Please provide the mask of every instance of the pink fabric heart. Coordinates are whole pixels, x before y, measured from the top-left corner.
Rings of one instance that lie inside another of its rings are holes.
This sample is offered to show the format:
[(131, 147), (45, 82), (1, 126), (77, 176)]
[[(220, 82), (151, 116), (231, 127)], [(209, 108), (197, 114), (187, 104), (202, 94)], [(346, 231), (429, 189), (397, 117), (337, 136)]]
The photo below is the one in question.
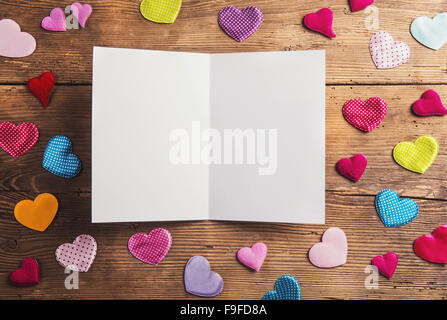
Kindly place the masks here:
[(391, 279), (394, 273), (398, 263), (398, 256), (393, 252), (387, 252), (383, 257), (381, 256), (377, 256), (372, 259), (372, 265), (376, 266), (379, 272), (388, 278)]
[(333, 12), (328, 8), (322, 8), (317, 13), (313, 13), (307, 14), (304, 18), (304, 24), (310, 29), (318, 32), (330, 38), (335, 38), (336, 34), (334, 33), (332, 25), (333, 23)]
[(330, 268), (338, 266), (345, 264), (347, 260), (348, 246), (346, 236), (344, 232), (340, 228), (336, 227), (331, 227), (323, 234), (322, 241), (316, 244), (310, 249), (308, 254), (310, 262), (314, 265), (321, 268)]
[(82, 234), (77, 237), (72, 244), (68, 243), (62, 244), (57, 248), (55, 253), (56, 259), (60, 265), (71, 270), (81, 272), (86, 272), (88, 271), (96, 256), (97, 248), (97, 244), (95, 239), (91, 235)]
[(85, 28), (86, 21), (87, 21), (92, 12), (92, 8), (91, 5), (87, 4), (82, 5), (78, 2), (74, 2), (71, 6), (71, 11), (73, 15), (78, 21), (82, 28)]
[(8, 19), (2, 19), (0, 22), (0, 56), (15, 58), (25, 57), (31, 54), (35, 51), (36, 47), (36, 41), (34, 37), (30, 34), (25, 32), (21, 32), (21, 28), (14, 20)]
[(128, 242), (128, 248), (131, 254), (143, 262), (155, 265), (159, 264), (164, 258), (168, 252), (171, 246), (172, 241), (172, 237), (168, 230), (161, 228), (157, 228), (152, 230), (149, 234), (142, 233), (138, 233), (131, 236)]
[(415, 240), (414, 245), (414, 250), (417, 255), (423, 259), (431, 262), (438, 263), (447, 263), (447, 225), (442, 225), (437, 228), (431, 235), (427, 234), (420, 237)]
[(419, 116), (445, 115), (447, 114), (447, 109), (443, 105), (441, 99), (439, 95), (436, 91), (432, 90), (428, 90), (423, 94), (421, 99), (420, 99), (413, 103), (412, 109), (415, 114)]
[(50, 12), (50, 16), (45, 17), (42, 21), (41, 24), (42, 28), (46, 30), (53, 31), (66, 31), (66, 19), (64, 11), (62, 8), (55, 8)]
[(367, 165), (367, 158), (362, 154), (357, 154), (350, 158), (344, 158), (338, 161), (336, 166), (337, 171), (343, 176), (355, 182), (359, 181), (365, 170)]
[(387, 69), (396, 67), (401, 65), (405, 63), (409, 60), (410, 54), (410, 50), (409, 46), (405, 43), (401, 41), (394, 41), (393, 37), (388, 32), (380, 31), (373, 35), (370, 41), (370, 53), (375, 64), (378, 69)]
[(248, 267), (255, 270), (255, 271), (259, 271), (267, 255), (267, 247), (263, 242), (259, 242), (254, 244), (251, 248), (247, 247), (242, 248), (238, 251), (237, 256), (238, 260), (243, 264)]
[(374, 3), (374, 0), (350, 0), (350, 5), (352, 13), (353, 12), (359, 11), (364, 9), (373, 3)]
[(7, 153), (16, 158), (22, 155), (28, 151), (34, 146), (37, 141), (39, 136), (39, 132), (36, 126), (32, 123), (22, 123), (16, 127), (13, 123), (7, 122), (2, 122), (0, 125), (0, 147), (6, 151)]
[(379, 97), (373, 97), (364, 101), (357, 99), (353, 99), (346, 101), (344, 105), (342, 110), (344, 118), (353, 126), (362, 131), (368, 132), (371, 131), (379, 125), (383, 120), (386, 114), (387, 110), (387, 105), (385, 101)]

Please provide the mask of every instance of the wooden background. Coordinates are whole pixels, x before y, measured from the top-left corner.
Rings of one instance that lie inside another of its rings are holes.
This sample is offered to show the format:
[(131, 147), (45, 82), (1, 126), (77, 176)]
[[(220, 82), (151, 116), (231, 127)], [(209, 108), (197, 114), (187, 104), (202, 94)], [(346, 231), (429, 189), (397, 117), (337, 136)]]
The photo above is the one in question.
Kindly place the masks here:
[[(447, 191), (444, 176), (447, 169), (447, 123), (445, 117), (418, 118), (411, 113), (410, 106), (425, 90), (433, 88), (447, 101), (447, 46), (437, 52), (427, 49), (414, 40), (409, 31), (410, 23), (418, 16), (432, 16), (447, 10), (446, 0), (376, 0), (375, 5), (379, 10), (379, 30), (368, 30), (365, 25), (368, 14), (364, 11), (351, 13), (347, 0), (251, 0), (185, 0), (176, 22), (171, 25), (159, 25), (146, 20), (139, 13), (140, 0), (103, 1), (89, 0), (94, 9), (85, 29), (57, 33), (41, 30), (40, 23), (53, 7), (69, 5), (71, 2), (36, 0), (0, 0), (0, 18), (12, 18), (37, 39), (37, 50), (29, 57), (17, 59), (0, 57), (0, 121), (34, 122), (40, 130), (39, 142), (18, 160), (0, 151), (0, 298), (103, 299), (195, 299), (183, 289), (183, 271), (185, 263), (192, 255), (203, 255), (209, 259), (213, 269), (221, 274), (225, 283), (220, 299), (259, 299), (272, 288), (276, 279), (285, 273), (295, 276), (301, 284), (302, 299), (446, 299), (447, 271), (445, 266), (422, 261), (412, 250), (413, 241), (422, 234), (430, 233), (438, 226), (446, 223)], [(326, 226), (260, 223), (200, 222), (90, 224), (91, 160), (91, 77), (93, 45), (202, 52), (265, 51), (327, 49)], [(95, 236), (99, 247), (96, 259), (88, 273), (80, 274), (80, 289), (66, 290), (64, 269), (55, 261), (54, 252), (58, 245), (71, 241), (82, 232)], [(41, 166), (42, 155), (49, 139), (58, 133), (70, 137), (83, 164), (83, 171), (73, 180), (64, 180), (46, 172)], [(422, 135), (433, 135), (440, 143), (440, 153), (431, 168), (422, 175), (407, 171), (393, 162), (392, 149), (399, 142), (413, 140)], [(53, 192), (59, 199), (60, 209), (51, 226), (42, 233), (25, 228), (13, 218), (13, 208), (18, 201), (33, 198), (41, 192)], [(219, 9), (228, 5), (243, 7), (254, 4), (264, 12), (264, 22), (255, 34), (242, 43), (237, 43), (222, 32), (216, 22)], [(329, 270), (316, 268), (307, 261), (309, 247), (320, 240), (322, 233), (330, 226), (340, 227), (346, 232), (349, 245), (348, 264)], [(420, 214), (414, 222), (399, 228), (385, 228), (375, 211), (374, 196), (384, 188), (394, 189), (402, 196), (414, 198), (420, 207)], [(173, 247), (159, 266), (147, 265), (132, 257), (127, 250), (128, 237), (137, 232), (147, 232), (159, 226), (168, 228), (173, 235)], [(388, 112), (382, 125), (366, 135), (351, 126), (342, 118), (341, 107), (350, 98), (365, 98), (378, 95), (388, 102)], [(391, 70), (376, 70), (369, 55), (369, 40), (374, 31), (387, 30), (398, 40), (404, 41), (411, 47), (411, 58), (407, 64)], [(365, 268), (373, 257), (394, 250), (399, 256), (399, 264), (392, 281), (380, 276), (379, 289), (367, 290), (364, 285)], [(18, 267), (22, 259), (30, 256), (35, 257), (40, 264), (41, 284), (31, 288), (15, 288), (8, 283), (9, 274)], [(334, 12), (336, 38), (331, 40), (302, 26), (303, 15), (328, 5)], [(27, 80), (49, 70), (55, 74), (57, 82), (49, 107), (43, 111), (37, 99), (27, 91)], [(368, 158), (368, 167), (361, 181), (354, 184), (337, 174), (334, 168), (337, 159), (363, 152)], [(268, 245), (268, 257), (260, 272), (253, 272), (238, 263), (235, 257), (237, 249), (261, 240)]]

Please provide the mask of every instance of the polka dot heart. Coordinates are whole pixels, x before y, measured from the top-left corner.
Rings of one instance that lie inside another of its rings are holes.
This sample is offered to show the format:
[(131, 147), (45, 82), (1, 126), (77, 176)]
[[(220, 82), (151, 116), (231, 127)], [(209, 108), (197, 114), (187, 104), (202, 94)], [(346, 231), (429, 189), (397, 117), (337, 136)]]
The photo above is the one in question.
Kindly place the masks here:
[(394, 68), (401, 65), (405, 63), (409, 60), (410, 55), (410, 51), (409, 46), (405, 43), (401, 41), (394, 41), (393, 37), (388, 32), (380, 31), (373, 35), (370, 41), (370, 52), (373, 60), (375, 64), (378, 69), (387, 69)]
[(8, 122), (2, 122), (0, 125), (0, 147), (13, 157), (16, 158), (22, 155), (32, 148), (37, 141), (39, 136), (39, 132), (37, 128), (34, 124), (30, 123), (22, 123), (18, 126), (16, 126), (12, 123)]
[(97, 248), (97, 244), (95, 239), (91, 235), (82, 234), (77, 237), (72, 244), (66, 243), (61, 245), (57, 248), (55, 253), (56, 259), (60, 265), (71, 270), (81, 272), (86, 272), (88, 271), (96, 256)]
[(274, 290), (269, 292), (265, 294), (262, 300), (301, 300), (301, 291), (299, 283), (293, 276), (289, 275), (283, 275), (275, 282)]
[(51, 139), (48, 143), (44, 153), (42, 164), (43, 168), (59, 177), (66, 178), (72, 178), (78, 175), (82, 167), (80, 159), (72, 153), (72, 144), (69, 138), (65, 136), (61, 135), (57, 135)]
[(382, 99), (378, 97), (373, 97), (364, 101), (357, 99), (353, 99), (346, 101), (343, 107), (343, 116), (348, 122), (359, 130), (367, 132), (371, 131), (379, 125), (383, 120), (386, 114), (387, 110), (387, 106), (386, 102)]
[(417, 216), (419, 212), (419, 208), (415, 201), (411, 199), (405, 198), (400, 198), (398, 194), (394, 191), (389, 189), (385, 189), (378, 193), (375, 199), (375, 203), (378, 214), (381, 219), (386, 227), (396, 227), (404, 225), (414, 220)]
[(260, 9), (256, 7), (250, 6), (245, 8), (241, 10), (233, 6), (229, 6), (222, 9), (219, 13), (218, 18), (218, 22), (220, 26), (223, 30), (226, 33), (232, 38), (239, 42), (243, 41), (254, 33), (260, 26), (263, 20), (263, 15)]
[(148, 234), (142, 233), (138, 233), (131, 236), (128, 242), (128, 248), (131, 254), (143, 262), (155, 265), (159, 264), (164, 258), (168, 252), (171, 246), (172, 241), (172, 237), (168, 230), (162, 228), (158, 228), (153, 230)]

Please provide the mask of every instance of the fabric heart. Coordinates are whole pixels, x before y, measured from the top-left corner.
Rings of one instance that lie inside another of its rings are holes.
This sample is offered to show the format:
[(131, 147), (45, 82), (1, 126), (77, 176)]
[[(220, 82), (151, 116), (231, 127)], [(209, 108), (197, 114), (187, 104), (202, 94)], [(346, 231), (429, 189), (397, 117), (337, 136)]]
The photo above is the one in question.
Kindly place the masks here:
[(374, 0), (350, 0), (350, 5), (352, 13), (353, 12), (359, 11), (364, 9), (373, 3), (374, 3)]
[(49, 31), (66, 31), (66, 19), (64, 11), (62, 8), (55, 8), (50, 12), (50, 16), (44, 17), (44, 18), (41, 23), (42, 28)]
[(382, 99), (378, 97), (373, 97), (366, 100), (365, 102), (359, 99), (353, 99), (346, 101), (344, 105), (342, 110), (344, 118), (353, 126), (362, 131), (369, 132), (376, 128), (383, 120), (386, 114), (387, 110), (387, 106), (386, 102)]
[(88, 271), (96, 256), (97, 248), (97, 244), (95, 239), (91, 235), (82, 234), (77, 237), (72, 244), (68, 243), (62, 244), (57, 248), (55, 253), (56, 259), (60, 265), (73, 271), (84, 272)]
[(37, 196), (34, 201), (30, 200), (24, 200), (17, 203), (14, 209), (14, 215), (17, 221), (26, 227), (34, 230), (42, 232), (46, 230), (53, 220), (58, 210), (58, 203), (57, 198), (53, 195), (48, 193), (44, 193)]
[(138, 233), (131, 236), (128, 242), (128, 248), (132, 255), (143, 262), (155, 265), (159, 264), (164, 258), (168, 252), (171, 246), (172, 241), (172, 237), (168, 230), (162, 228), (153, 229), (149, 234), (142, 233)]
[(31, 55), (35, 51), (36, 47), (36, 41), (34, 37), (30, 34), (25, 32), (21, 32), (21, 28), (14, 20), (8, 19), (2, 19), (0, 22), (0, 56), (15, 58), (25, 57)]
[(405, 43), (401, 41), (394, 41), (393, 37), (388, 32), (380, 31), (373, 35), (370, 41), (370, 52), (373, 60), (375, 64), (378, 69), (385, 69), (394, 68), (401, 65), (405, 63), (409, 60), (410, 54), (410, 50), (409, 46)]
[(32, 148), (37, 141), (39, 136), (39, 132), (37, 128), (34, 124), (30, 123), (21, 123), (18, 127), (9, 122), (2, 122), (0, 125), (0, 147), (13, 157), (16, 158), (22, 155)]
[(414, 243), (414, 250), (417, 255), (421, 258), (428, 261), (436, 263), (447, 263), (447, 225), (442, 225), (437, 228), (431, 235), (424, 235), (416, 239)]
[(223, 280), (219, 274), (210, 270), (210, 265), (208, 261), (205, 257), (201, 256), (194, 256), (190, 258), (186, 265), (184, 273), (184, 278), (185, 288), (188, 293), (198, 296), (205, 297), (213, 297), (218, 295), (222, 291), (224, 283)]
[(154, 22), (161, 23), (173, 23), (176, 19), (180, 10), (182, 4), (182, 0), (142, 0), (140, 7), (140, 11), (144, 18)]
[(445, 115), (447, 114), (447, 109), (443, 105), (441, 99), (439, 95), (436, 91), (432, 90), (427, 90), (422, 96), (422, 98), (418, 100), (412, 105), (412, 109), (415, 114), (419, 116)]
[(414, 143), (410, 142), (402, 142), (395, 146), (393, 152), (393, 156), (396, 162), (401, 166), (411, 171), (419, 173), (423, 173), (431, 166), (435, 159), (437, 155), (439, 150), (439, 146), (437, 140), (430, 136), (422, 136), (417, 139)]
[(312, 30), (320, 33), (330, 38), (335, 38), (336, 34), (334, 33), (332, 25), (333, 25), (333, 12), (328, 8), (324, 8), (314, 13), (307, 14), (304, 18), (304, 23), (306, 27)]
[(267, 255), (267, 247), (263, 242), (259, 242), (254, 244), (251, 248), (247, 247), (242, 248), (238, 251), (237, 256), (238, 260), (243, 264), (248, 267), (255, 270), (255, 271), (259, 271)]
[(398, 256), (393, 252), (387, 252), (383, 257), (381, 256), (377, 256), (372, 259), (372, 265), (376, 266), (379, 272), (388, 278), (391, 279), (394, 273), (398, 263)]
[(386, 227), (396, 227), (404, 225), (412, 221), (417, 217), (419, 210), (418, 206), (415, 201), (407, 198), (400, 198), (398, 194), (394, 191), (389, 189), (385, 189), (378, 193), (375, 199), (375, 203), (376, 209), (382, 221)]
[(348, 245), (346, 236), (343, 230), (337, 227), (331, 227), (325, 231), (322, 237), (322, 242), (317, 243), (310, 249), (308, 254), (310, 262), (314, 265), (321, 268), (330, 268), (342, 265), (346, 263), (347, 259), (348, 249)]
[(336, 163), (336, 168), (339, 173), (343, 176), (355, 182), (359, 181), (363, 174), (366, 168), (367, 164), (367, 158), (362, 154), (357, 154), (350, 158), (344, 158), (340, 160)]
[(438, 50), (444, 46), (447, 42), (447, 12), (439, 14), (432, 19), (425, 16), (416, 18), (412, 23), (410, 28), (412, 36), (419, 42), (423, 45), (434, 50)]
[(73, 15), (78, 21), (82, 28), (85, 28), (85, 25), (92, 12), (92, 8), (91, 5), (87, 4), (83, 5), (78, 2), (75, 2), (71, 4), (71, 11)]
[(27, 84), (30, 91), (34, 95), (39, 99), (43, 107), (46, 108), (48, 104), (51, 93), (53, 89), (55, 83), (55, 79), (54, 75), (50, 72), (44, 72), (38, 77), (30, 79)]
[(21, 287), (25, 287), (35, 285), (39, 283), (39, 270), (37, 261), (33, 258), (30, 257), (23, 260), (20, 267), (11, 273), (10, 278), (11, 283), (16, 286)]
[(42, 165), (46, 170), (60, 177), (65, 178), (72, 178), (78, 175), (81, 169), (81, 162), (77, 156), (72, 153), (72, 144), (69, 138), (63, 135), (59, 135), (52, 138), (48, 143), (44, 153)]
[(263, 16), (262, 11), (258, 8), (253, 6), (249, 6), (241, 10), (233, 6), (227, 6), (220, 11), (218, 15), (218, 22), (223, 31), (229, 36), (235, 40), (239, 42), (243, 41), (254, 33), (260, 26), (263, 20)]
[(301, 300), (301, 291), (300, 286), (297, 280), (293, 276), (289, 275), (283, 275), (275, 282), (274, 290), (267, 293), (263, 296), (262, 300)]

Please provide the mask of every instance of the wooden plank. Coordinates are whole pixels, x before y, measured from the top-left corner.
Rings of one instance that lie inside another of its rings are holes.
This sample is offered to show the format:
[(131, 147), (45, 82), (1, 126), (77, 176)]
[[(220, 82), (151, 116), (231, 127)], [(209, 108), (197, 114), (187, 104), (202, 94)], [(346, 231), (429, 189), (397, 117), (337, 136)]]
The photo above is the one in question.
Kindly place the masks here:
[[(89, 1), (95, 9), (85, 29), (62, 32), (49, 32), (40, 28), (40, 22), (53, 8), (61, 5), (60, 1), (32, 1), (12, 0), (0, 2), (1, 18), (13, 18), (21, 25), (23, 30), (31, 33), (37, 39), (38, 47), (33, 55), (19, 59), (0, 57), (0, 83), (25, 83), (28, 79), (48, 70), (54, 71), (58, 83), (91, 83), (92, 49), (93, 45), (148, 49), (205, 52), (271, 51), (321, 49), (327, 50), (327, 82), (331, 84), (424, 83), (447, 83), (447, 47), (435, 52), (414, 41), (409, 31), (412, 20), (421, 15), (433, 16), (440, 12), (447, 11), (447, 3), (442, 0), (420, 0), (376, 1), (374, 5), (378, 8), (378, 29), (368, 30), (366, 21), (371, 14), (364, 11), (354, 13), (350, 12), (347, 0), (329, 4), (334, 13), (336, 38), (332, 40), (306, 29), (302, 23), (303, 15), (328, 5), (322, 1), (306, 0), (299, 1), (291, 0), (273, 1), (265, 0), (254, 0), (249, 4), (257, 6), (263, 11), (264, 21), (260, 29), (243, 43), (238, 43), (225, 35), (217, 25), (217, 15), (220, 9), (229, 4), (224, 1), (185, 0), (176, 22), (171, 25), (156, 24), (144, 19), (139, 11), (140, 0), (126, 0), (107, 2), (96, 0)], [(411, 47), (411, 58), (409, 63), (391, 70), (376, 70), (369, 55), (369, 41), (373, 33), (380, 30), (388, 31), (398, 40), (404, 41)], [(230, 4), (240, 7), (247, 6), (246, 2), (238, 0)]]
[[(418, 201), (422, 213), (411, 224), (398, 228), (385, 228), (374, 209), (374, 198), (369, 196), (344, 196), (334, 193), (327, 193), (327, 226), (258, 223), (202, 222), (90, 224), (90, 197), (83, 194), (56, 194), (62, 206), (48, 231), (41, 233), (27, 229), (17, 223), (12, 216), (12, 208), (17, 201), (34, 197), (34, 193), (1, 192), (0, 208), (3, 213), (0, 217), (0, 279), (0, 299), (25, 298), (54, 299), (193, 299), (183, 288), (183, 270), (186, 262), (192, 255), (203, 255), (208, 258), (214, 270), (221, 274), (225, 283), (223, 292), (217, 297), (223, 299), (260, 299), (264, 293), (272, 289), (276, 279), (283, 274), (290, 274), (296, 277), (302, 286), (302, 299), (363, 299), (367, 298), (408, 299), (443, 299), (447, 297), (444, 288), (447, 284), (444, 266), (423, 261), (414, 254), (412, 248), (413, 241), (421, 235), (432, 232), (436, 227), (444, 222), (444, 202), (429, 200)], [(89, 272), (80, 274), (79, 290), (66, 290), (63, 281), (68, 276), (55, 260), (54, 252), (58, 245), (71, 241), (80, 233), (88, 233), (94, 236), (98, 243), (98, 254)], [(308, 249), (319, 240), (325, 229), (331, 226), (341, 227), (347, 234), (349, 249), (347, 265), (331, 269), (319, 269), (310, 264), (307, 258)], [(173, 247), (159, 266), (147, 265), (132, 257), (127, 249), (128, 237), (137, 232), (147, 232), (158, 226), (167, 227), (173, 235)], [(379, 276), (379, 289), (367, 290), (364, 284), (367, 275), (364, 271), (373, 257), (393, 250), (399, 255), (399, 264), (392, 281)], [(41, 273), (41, 284), (32, 288), (14, 288), (6, 280), (11, 271), (18, 267), (22, 259), (31, 255), (39, 261)], [(249, 245), (256, 241), (265, 241), (269, 250), (267, 260), (259, 272), (251, 271), (237, 262), (235, 255), (239, 247)]]

